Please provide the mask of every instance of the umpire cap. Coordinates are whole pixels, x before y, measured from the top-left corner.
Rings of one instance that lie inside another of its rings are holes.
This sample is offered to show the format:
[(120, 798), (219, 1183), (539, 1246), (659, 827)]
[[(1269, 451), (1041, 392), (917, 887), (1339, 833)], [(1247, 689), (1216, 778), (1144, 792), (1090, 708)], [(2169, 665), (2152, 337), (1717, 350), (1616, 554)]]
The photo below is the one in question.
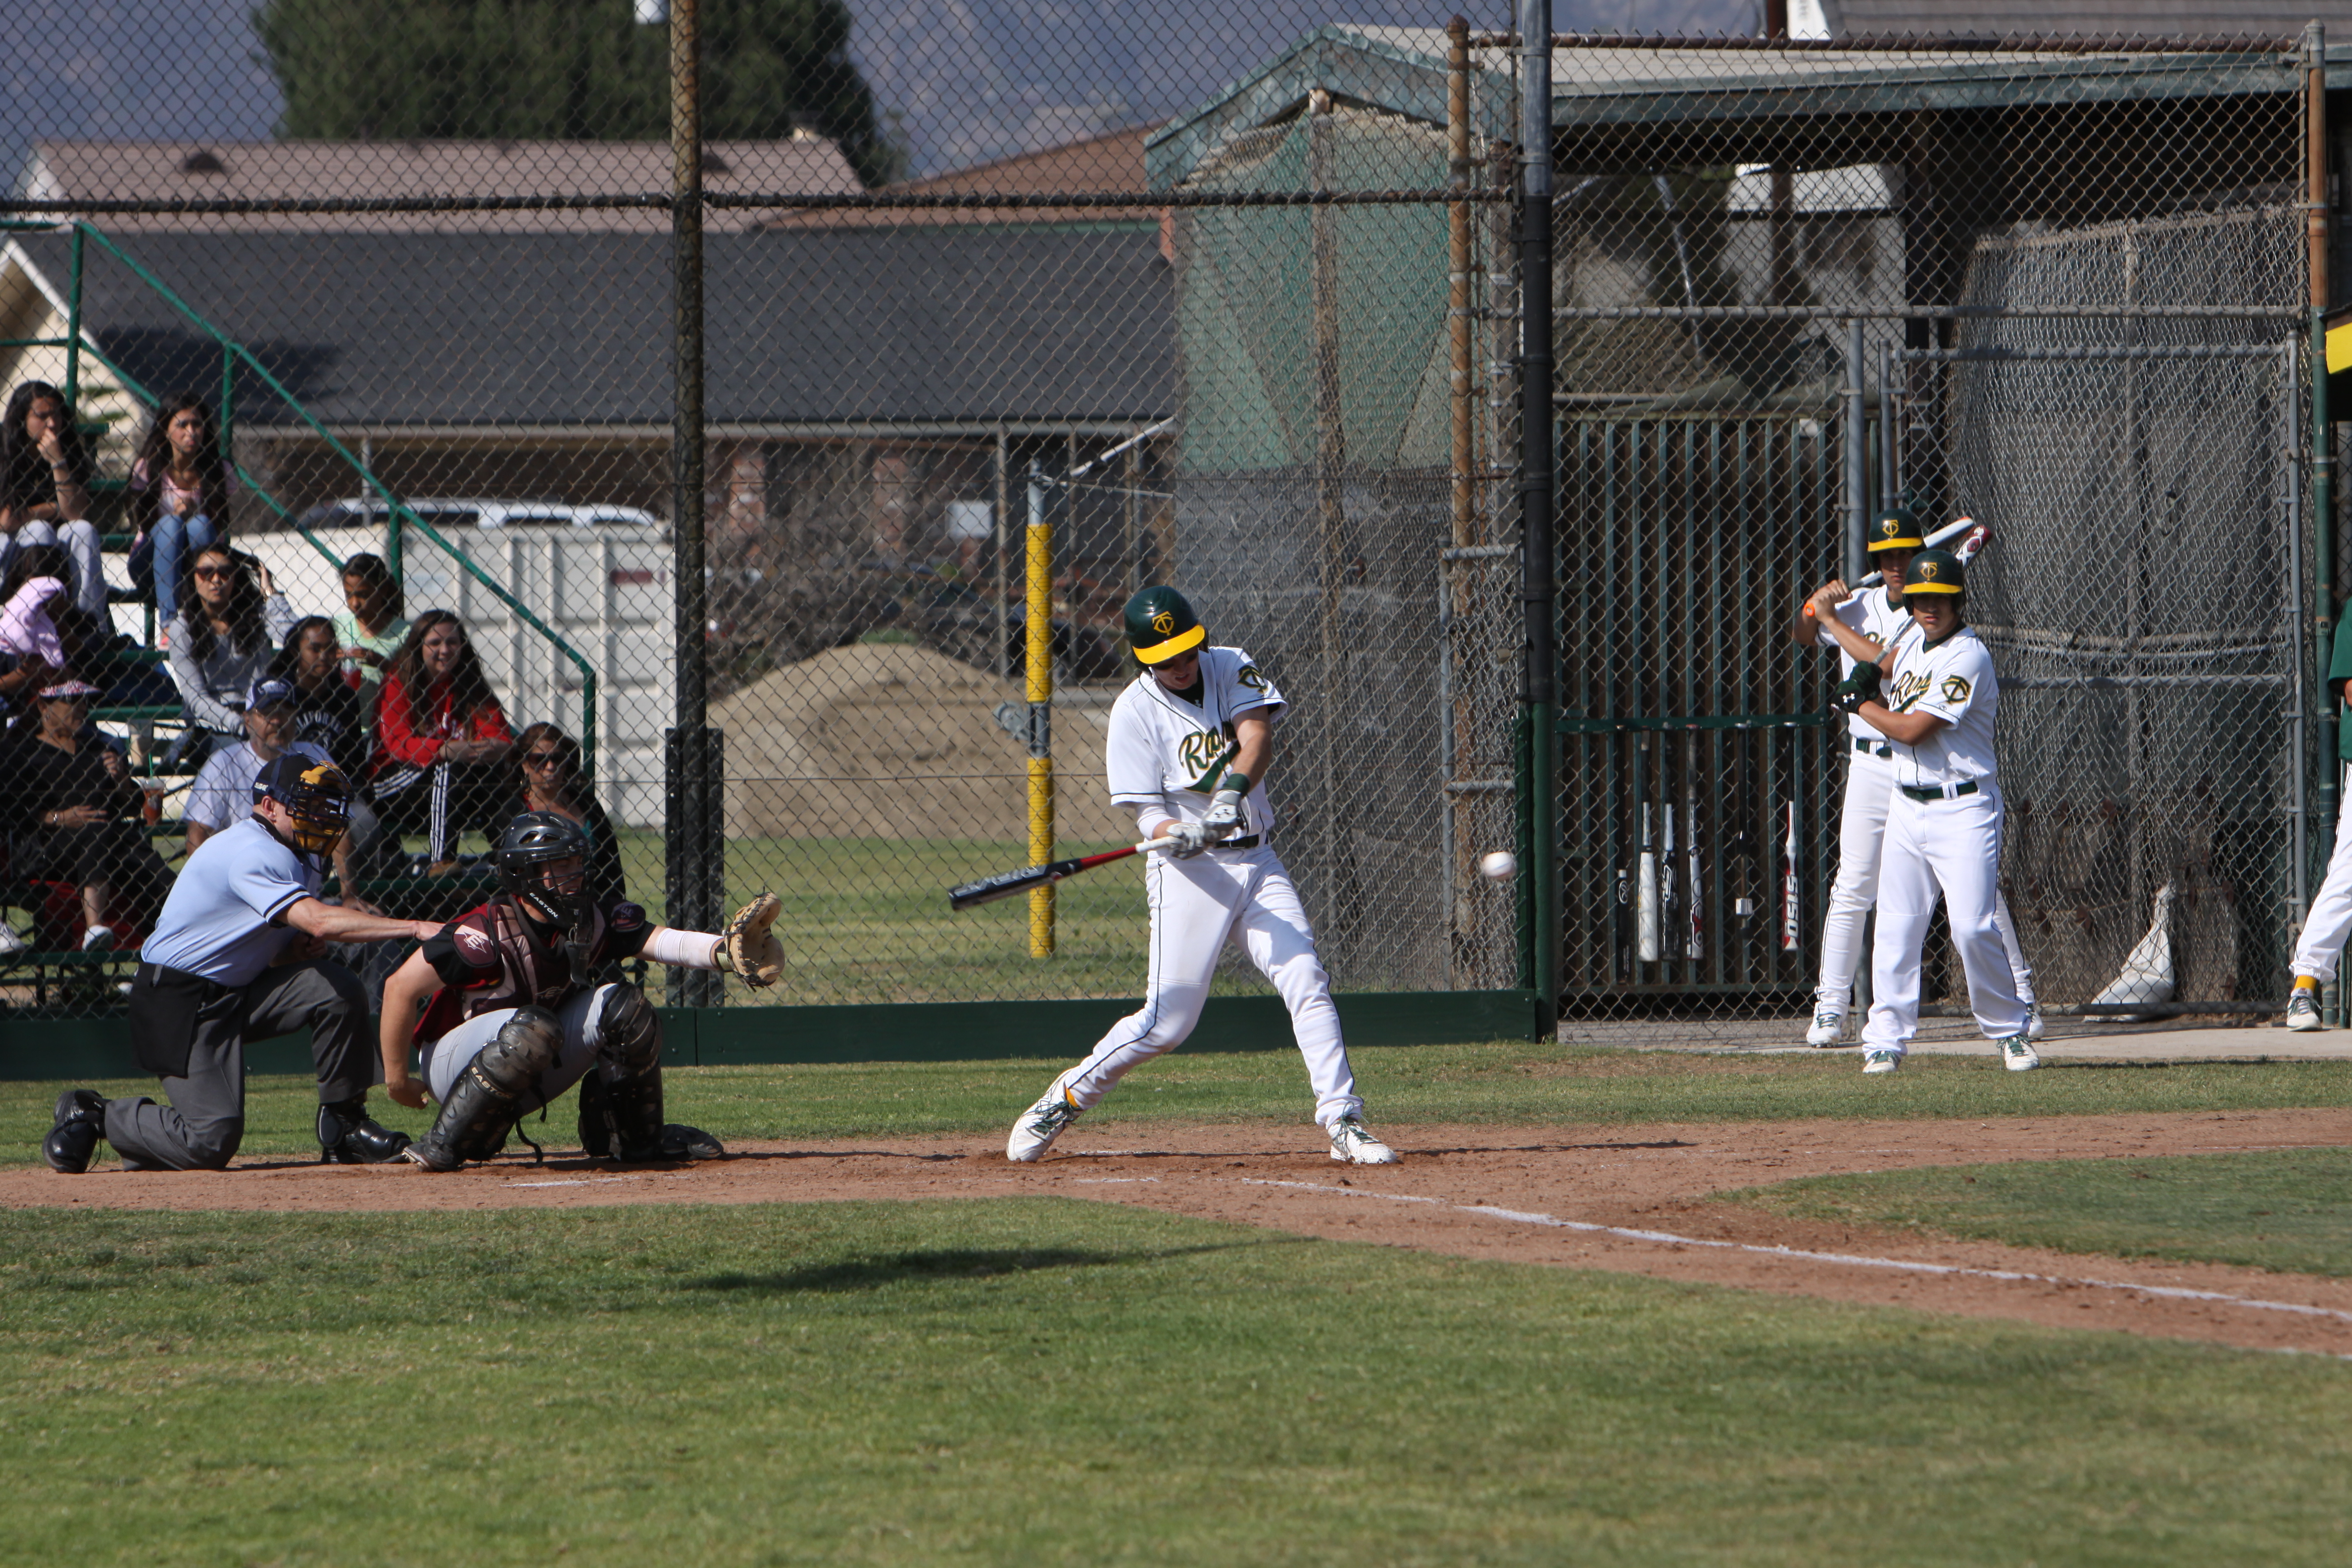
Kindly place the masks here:
[(1207, 633), (1183, 595), (1172, 587), (1157, 586), (1142, 590), (1129, 601), (1123, 611), (1124, 633), (1137, 660), (1147, 667), (1163, 664), (1203, 644)]
[(1921, 551), (1909, 563), (1905, 573), (1903, 587), (1906, 599), (1914, 594), (1944, 594), (1957, 595), (1965, 595), (1965, 564), (1950, 552), (1939, 548)]
[(1883, 550), (1898, 549), (1916, 551), (1926, 548), (1924, 533), (1916, 517), (1906, 509), (1898, 506), (1883, 509), (1874, 517), (1867, 533), (1867, 550), (1874, 552)]

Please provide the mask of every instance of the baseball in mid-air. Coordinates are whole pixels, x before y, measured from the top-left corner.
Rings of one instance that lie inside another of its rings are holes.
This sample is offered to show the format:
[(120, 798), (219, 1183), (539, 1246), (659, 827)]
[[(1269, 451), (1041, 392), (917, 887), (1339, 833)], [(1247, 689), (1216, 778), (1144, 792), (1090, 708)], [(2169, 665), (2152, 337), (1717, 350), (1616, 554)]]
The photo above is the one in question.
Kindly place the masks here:
[(1484, 876), (1497, 881), (1506, 880), (1515, 876), (1518, 868), (1518, 863), (1515, 855), (1508, 851), (1498, 850), (1486, 854), (1479, 862), (1479, 869)]

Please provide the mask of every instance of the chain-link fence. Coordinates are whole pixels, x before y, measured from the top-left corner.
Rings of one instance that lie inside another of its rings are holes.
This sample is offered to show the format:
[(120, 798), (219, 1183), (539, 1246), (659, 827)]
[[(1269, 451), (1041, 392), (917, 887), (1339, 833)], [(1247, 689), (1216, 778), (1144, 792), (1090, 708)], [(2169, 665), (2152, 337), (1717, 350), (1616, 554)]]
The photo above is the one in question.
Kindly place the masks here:
[[(391, 909), (453, 913), (484, 894), (486, 834), (530, 804), (592, 818), (603, 875), (660, 917), (701, 925), (772, 887), (784, 900), (790, 984), (758, 999), (803, 1004), (1123, 996), (1139, 988), (1145, 915), (1133, 862), (951, 915), (945, 889), (972, 877), (1127, 841), (1104, 790), (1109, 705), (1129, 678), (1119, 607), (1138, 587), (1181, 585), (1291, 699), (1273, 790), (1326, 963), (1342, 988), (1556, 992), (1574, 1028), (1716, 1038), (1808, 1010), (1836, 854), (1834, 663), (1789, 623), (1804, 594), (1849, 563), (1858, 512), (1902, 495), (1934, 521), (1969, 512), (1995, 522), (1972, 612), (2003, 674), (2009, 897), (2047, 1004), (2088, 1005), (2129, 976), (2154, 911), (2169, 910), (2173, 1004), (2268, 1003), (2324, 811), (2308, 638), (2319, 587), (2299, 444), (2305, 439), (2305, 63), (2294, 46), (1558, 39), (1550, 55), (1559, 474), (1557, 773), (1529, 773), (1519, 491), (1519, 53), (1507, 7), (1178, 7), (1145, 32), (984, 7), (950, 28), (882, 7), (700, 2), (699, 159), (675, 160), (677, 17), (624, 2), (386, 9), (359, 0), (276, 0), (155, 61), (147, 33), (87, 37), (89, 52), (223, 83), (210, 119), (149, 97), (97, 123), (63, 78), (17, 95), (15, 198), (0, 255), (0, 365), (9, 386), (52, 386), (80, 437), (17, 555), (114, 594), (58, 628), (131, 771), (161, 784), (117, 867), (14, 824), (1, 973), (19, 1011), (110, 1009), (123, 953), (82, 952), (95, 922), (127, 950), (216, 800), (195, 784), (205, 752), (275, 742), (238, 710), (269, 662), (380, 799), (349, 889)], [(497, 702), (495, 718), (421, 663), (432, 611), (448, 611)], [(1556, 837), (1558, 885), (1477, 874), (1480, 858)], [(223, 583), (284, 595), (234, 615)]]

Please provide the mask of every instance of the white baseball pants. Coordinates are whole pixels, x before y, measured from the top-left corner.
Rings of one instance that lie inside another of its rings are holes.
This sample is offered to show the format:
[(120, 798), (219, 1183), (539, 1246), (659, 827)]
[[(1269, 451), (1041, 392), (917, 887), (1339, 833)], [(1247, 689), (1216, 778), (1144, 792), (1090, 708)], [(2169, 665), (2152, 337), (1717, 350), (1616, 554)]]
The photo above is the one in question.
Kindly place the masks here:
[[(518, 1104), (518, 1114), (538, 1110), (554, 1100), (585, 1076), (596, 1060), (602, 1032), (594, 1026), (601, 1020), (604, 997), (616, 987), (606, 984), (581, 992), (555, 1011), (564, 1035), (556, 1065), (541, 1076)], [(488, 1011), (462, 1023), (437, 1040), (420, 1048), (422, 1078), (429, 1084), (435, 1100), (446, 1102), (466, 1068), (520, 1008)]]
[(2306, 914), (2290, 967), (2295, 977), (2314, 977), (2325, 983), (2336, 977), (2339, 955), (2347, 937), (2352, 935), (2352, 802), (2340, 794), (2337, 837), (2323, 881)]
[[(1847, 749), (1848, 774), (1842, 807), (1837, 868), (1829, 896), (1823, 927), (1817, 1007), (1842, 1013), (1846, 1009), (1862, 955), (1863, 935), (1871, 908), (1878, 898), (1885, 837), (1891, 800), (1896, 795), (1895, 762), (1853, 750), (1851, 736), (1843, 741)], [(1996, 916), (2017, 994), (2029, 1004), (2035, 998), (2033, 973), (2017, 941), (2015, 922), (1995, 884)]]
[(2023, 1033), (2029, 1021), (2026, 1005), (2017, 993), (2000, 928), (1998, 879), (2003, 810), (1997, 787), (1965, 795), (1922, 802), (1895, 791), (1891, 796), (1878, 894), (1878, 928), (1873, 956), (1874, 1001), (1862, 1034), (1865, 1047), (1904, 1050), (1916, 1031), (1924, 942), (1940, 891), (1978, 1026), (1990, 1040)]
[(1143, 1008), (1116, 1023), (1084, 1060), (1055, 1083), (1080, 1110), (1097, 1105), (1128, 1070), (1183, 1043), (1199, 1021), (1219, 955), (1229, 939), (1236, 941), (1283, 998), (1316, 1096), (1316, 1121), (1322, 1126), (1361, 1110), (1326, 972), (1318, 961), (1309, 923), (1288, 873), (1270, 847), (1215, 852), (1181, 861), (1153, 851), (1146, 874), (1150, 915), (1150, 969)]

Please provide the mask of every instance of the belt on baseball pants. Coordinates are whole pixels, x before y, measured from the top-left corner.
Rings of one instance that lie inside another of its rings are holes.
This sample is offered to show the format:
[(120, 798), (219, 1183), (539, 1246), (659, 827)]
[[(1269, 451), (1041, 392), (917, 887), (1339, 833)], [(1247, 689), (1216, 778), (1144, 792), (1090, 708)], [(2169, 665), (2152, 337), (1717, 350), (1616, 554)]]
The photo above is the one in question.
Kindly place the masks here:
[(1258, 847), (1261, 841), (1262, 835), (1252, 835), (1245, 837), (1221, 842), (1211, 847), (1217, 849), (1236, 850), (1251, 849)]
[(1899, 791), (1914, 799), (1923, 802), (1964, 796), (1979, 793), (1979, 785), (1977, 781), (1969, 780), (1948, 785), (1922, 786), (1918, 785), (1898, 784)]
[(1872, 742), (1860, 737), (1851, 737), (1854, 752), (1885, 759), (1891, 758), (1892, 751), (1891, 744), (1882, 742)]

